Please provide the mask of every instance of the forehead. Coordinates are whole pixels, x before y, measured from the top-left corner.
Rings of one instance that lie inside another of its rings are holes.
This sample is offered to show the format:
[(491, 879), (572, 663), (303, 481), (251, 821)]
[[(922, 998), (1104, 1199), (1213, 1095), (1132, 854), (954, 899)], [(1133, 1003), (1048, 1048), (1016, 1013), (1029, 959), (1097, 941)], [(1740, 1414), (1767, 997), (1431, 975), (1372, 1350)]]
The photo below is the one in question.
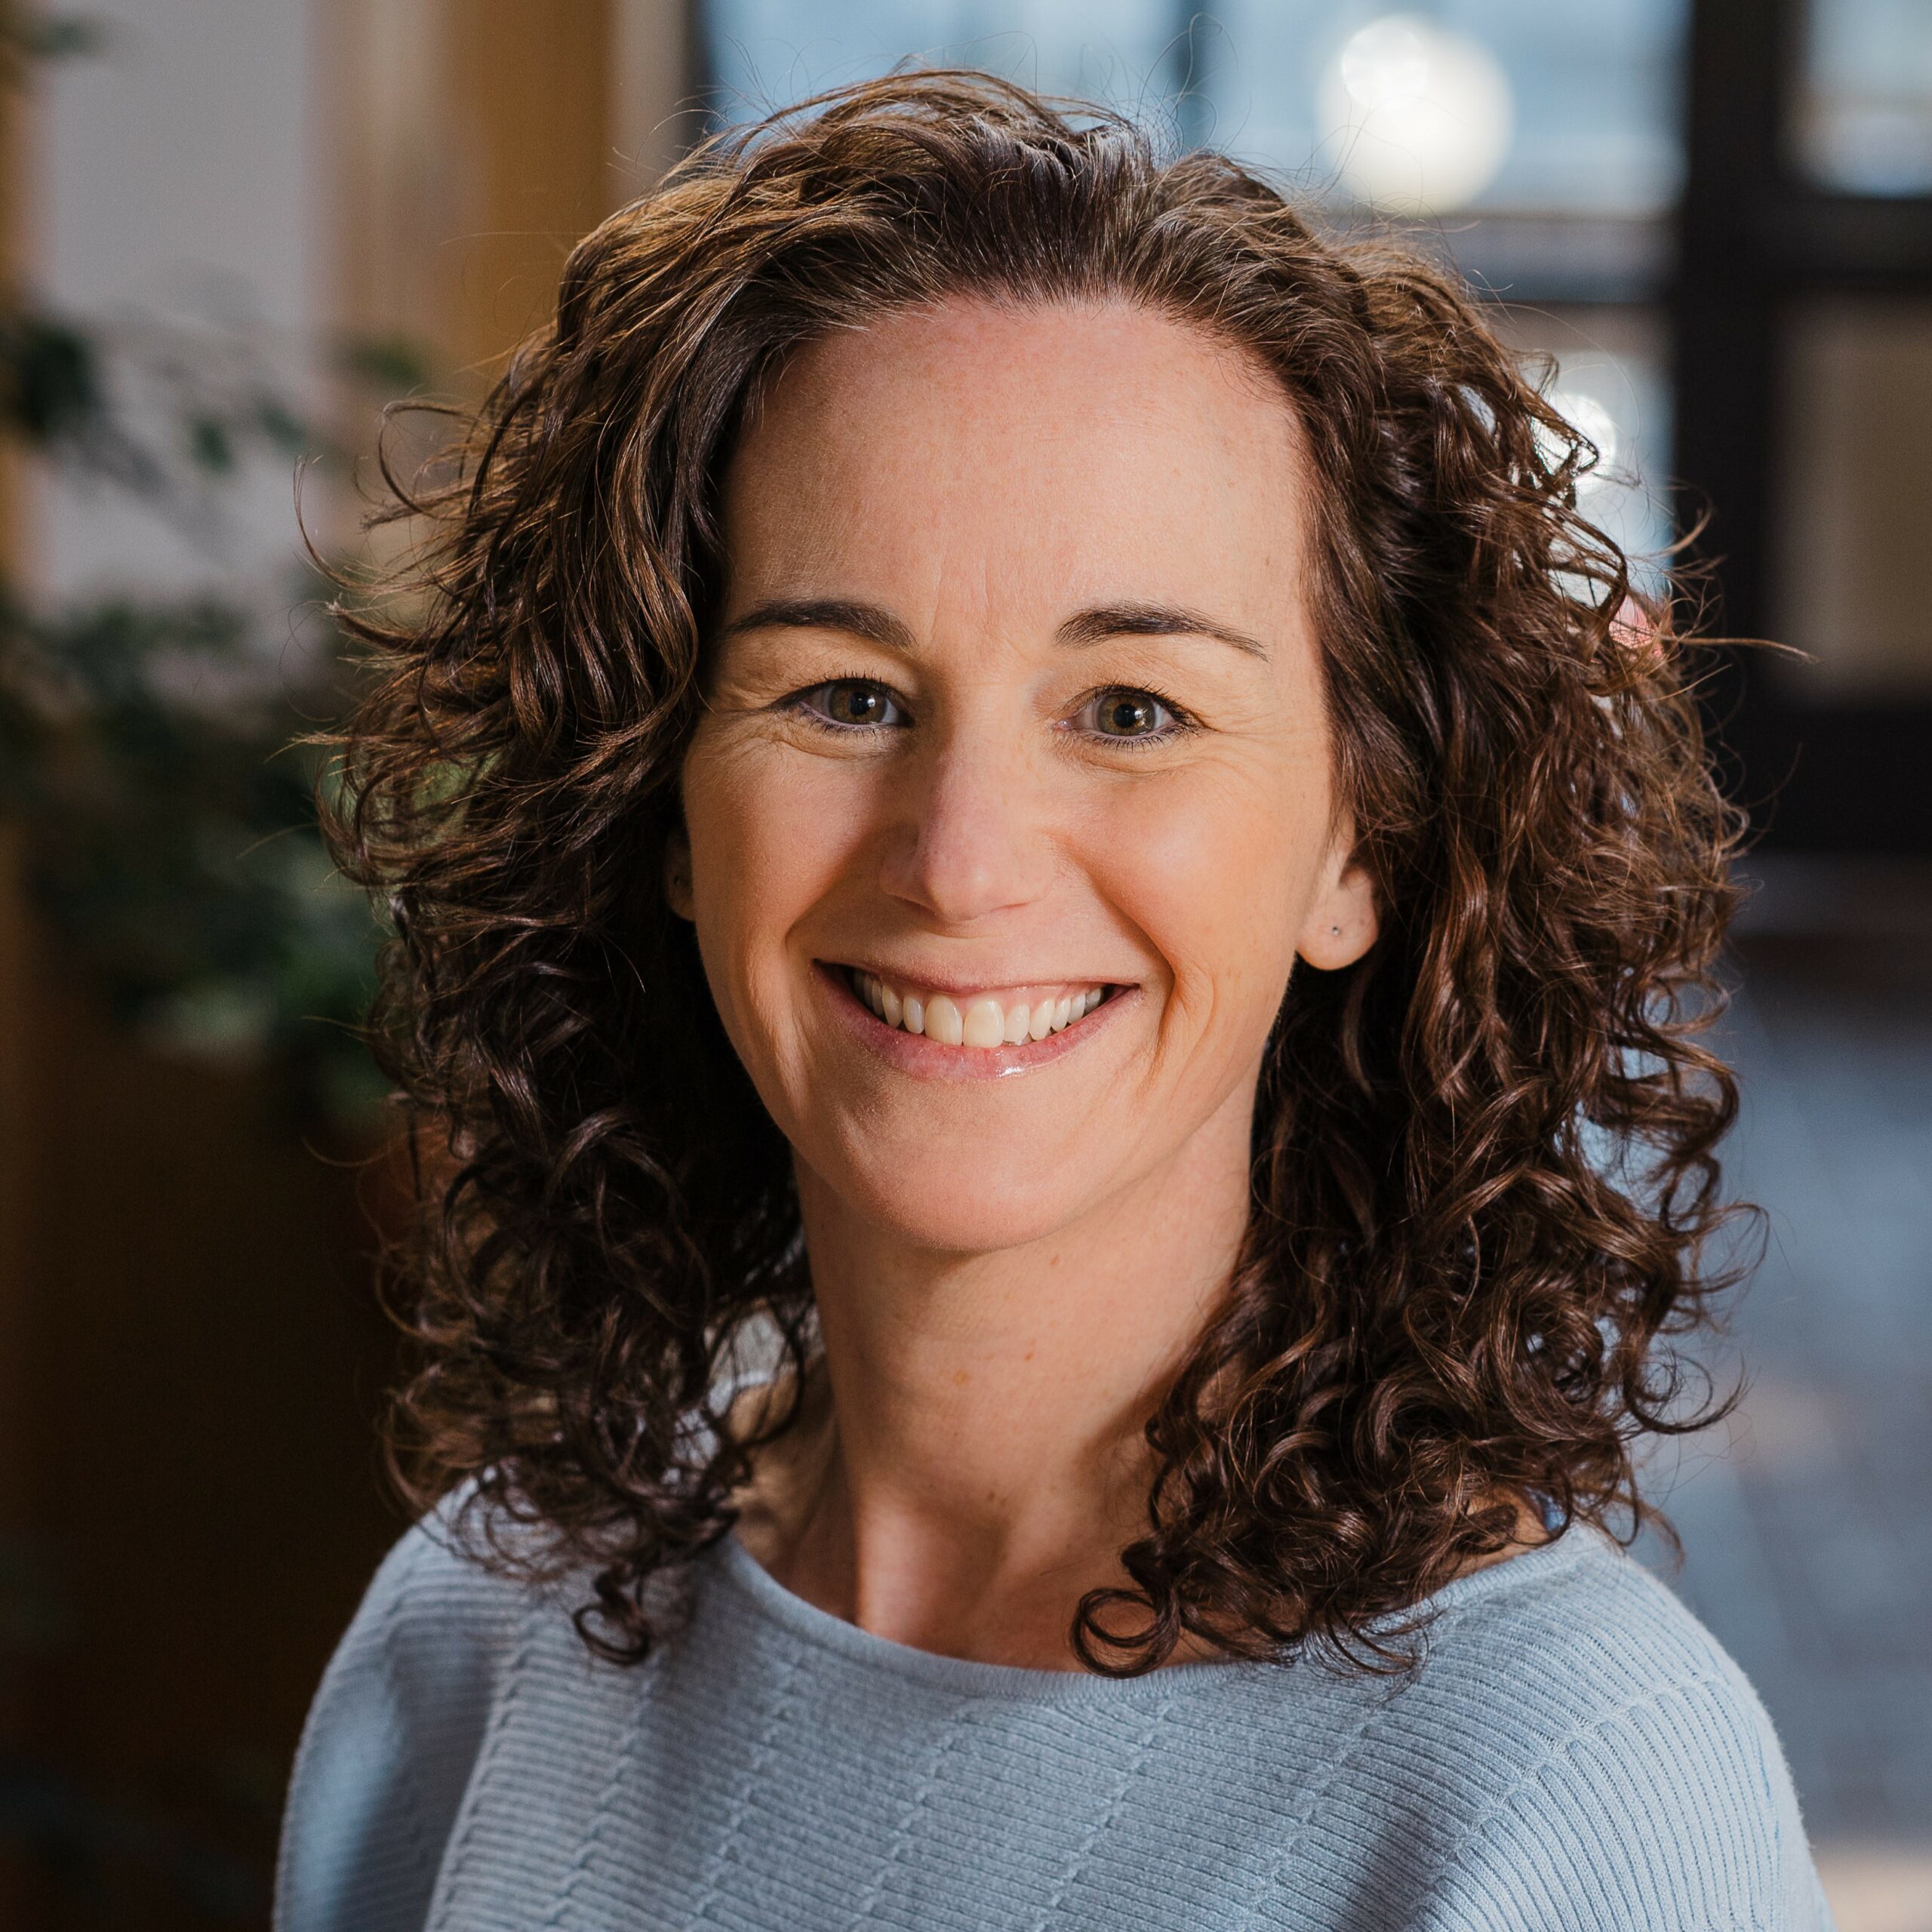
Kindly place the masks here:
[(1212, 589), (1254, 620), (1300, 572), (1308, 474), (1297, 420), (1280, 383), (1249, 355), (1182, 321), (1121, 301), (1024, 306), (957, 300), (829, 336), (798, 352), (753, 411), (725, 479), (724, 507), (733, 603), (783, 590), (912, 594), (945, 598), (972, 589), (983, 602), (1032, 596), (1198, 598)]

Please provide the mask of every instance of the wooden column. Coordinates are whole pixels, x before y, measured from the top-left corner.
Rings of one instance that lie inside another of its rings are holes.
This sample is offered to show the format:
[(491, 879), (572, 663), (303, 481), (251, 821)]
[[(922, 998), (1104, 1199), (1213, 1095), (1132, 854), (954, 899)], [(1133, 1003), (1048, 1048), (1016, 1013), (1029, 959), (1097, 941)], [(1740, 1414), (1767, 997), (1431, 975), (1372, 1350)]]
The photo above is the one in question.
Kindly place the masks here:
[[(346, 0), (334, 10), (328, 60), (337, 140), (336, 278), (343, 323), (366, 335), (407, 337), (428, 349), (456, 386), (473, 392), (545, 312), (570, 246), (671, 157), (685, 54), (681, 6), (589, 0)], [(659, 45), (651, 26), (661, 17), (666, 38)]]
[(701, 133), (701, 38), (697, 18), (697, 0), (612, 0), (609, 125), (617, 168), (620, 202), (646, 191)]

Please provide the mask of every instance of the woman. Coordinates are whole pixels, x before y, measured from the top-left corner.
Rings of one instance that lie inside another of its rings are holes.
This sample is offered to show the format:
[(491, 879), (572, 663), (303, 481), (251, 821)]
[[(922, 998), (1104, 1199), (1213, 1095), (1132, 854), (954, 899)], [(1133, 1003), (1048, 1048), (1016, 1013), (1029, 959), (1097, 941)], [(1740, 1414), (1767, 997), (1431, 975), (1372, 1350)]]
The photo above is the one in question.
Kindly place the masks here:
[(1631, 1458), (1642, 1435), (1689, 1426), (1660, 1338), (1700, 1317), (1730, 1081), (1690, 1037), (1728, 908), (1732, 818), (1713, 790), (1663, 609), (1637, 613), (1621, 555), (1574, 507), (1592, 458), (1443, 275), (1402, 256), (1340, 245), (1224, 158), (1162, 158), (1132, 128), (971, 74), (936, 73), (850, 88), (705, 152), (577, 249), (550, 328), (516, 358), (456, 477), (415, 506), (440, 521), (423, 599), (371, 637), (384, 673), (346, 738), (334, 835), (395, 917), (380, 1015), (389, 1064), (453, 1153), (417, 1266), (422, 1365), (401, 1409), (422, 1521), (386, 1561), (323, 1682), (294, 1778), (280, 1884), (285, 1932), (429, 1925), (1810, 1928), (1826, 1922), (1777, 1741), (1737, 1667), (1604, 1529), (1643, 1520)]

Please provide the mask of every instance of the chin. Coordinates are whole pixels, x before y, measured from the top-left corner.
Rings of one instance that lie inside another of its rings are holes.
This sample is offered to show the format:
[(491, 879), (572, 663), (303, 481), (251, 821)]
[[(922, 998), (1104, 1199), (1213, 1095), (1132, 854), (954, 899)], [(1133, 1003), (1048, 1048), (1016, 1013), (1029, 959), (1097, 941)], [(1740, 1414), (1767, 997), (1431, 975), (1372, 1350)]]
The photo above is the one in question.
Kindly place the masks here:
[(1090, 1172), (1087, 1164), (1070, 1156), (1017, 1158), (1010, 1148), (1001, 1153), (977, 1147), (970, 1137), (949, 1137), (915, 1158), (832, 1162), (816, 1169), (823, 1184), (854, 1211), (892, 1237), (913, 1247), (937, 1252), (968, 1254), (999, 1251), (1049, 1240), (1092, 1211), (1103, 1197), (1090, 1185), (1072, 1184)]

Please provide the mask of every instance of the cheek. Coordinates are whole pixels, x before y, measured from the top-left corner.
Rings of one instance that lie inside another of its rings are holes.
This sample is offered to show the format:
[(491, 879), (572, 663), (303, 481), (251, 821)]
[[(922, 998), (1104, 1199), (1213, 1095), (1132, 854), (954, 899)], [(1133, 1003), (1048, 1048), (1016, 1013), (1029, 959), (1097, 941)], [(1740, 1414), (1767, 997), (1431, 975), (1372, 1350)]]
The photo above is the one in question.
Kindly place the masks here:
[(691, 849), (694, 909), (699, 940), (715, 995), (735, 1036), (735, 1017), (748, 1004), (757, 1011), (781, 997), (785, 982), (785, 942), (802, 918), (823, 900), (854, 862), (870, 823), (869, 789), (860, 774), (840, 761), (801, 757), (791, 748), (763, 743), (734, 744), (700, 737), (685, 761), (682, 796)]
[(1139, 926), (1173, 974), (1169, 998), (1174, 1019), (1196, 1040), (1206, 1031), (1226, 1035), (1230, 1051), (1243, 1057), (1258, 1049), (1272, 1023), (1293, 963), (1300, 917), (1325, 853), (1326, 803), (1318, 781), (1283, 776), (1257, 761), (1257, 769), (1231, 768), (1175, 775), (1177, 783), (1139, 787), (1117, 812), (1104, 839), (1110, 897)]

